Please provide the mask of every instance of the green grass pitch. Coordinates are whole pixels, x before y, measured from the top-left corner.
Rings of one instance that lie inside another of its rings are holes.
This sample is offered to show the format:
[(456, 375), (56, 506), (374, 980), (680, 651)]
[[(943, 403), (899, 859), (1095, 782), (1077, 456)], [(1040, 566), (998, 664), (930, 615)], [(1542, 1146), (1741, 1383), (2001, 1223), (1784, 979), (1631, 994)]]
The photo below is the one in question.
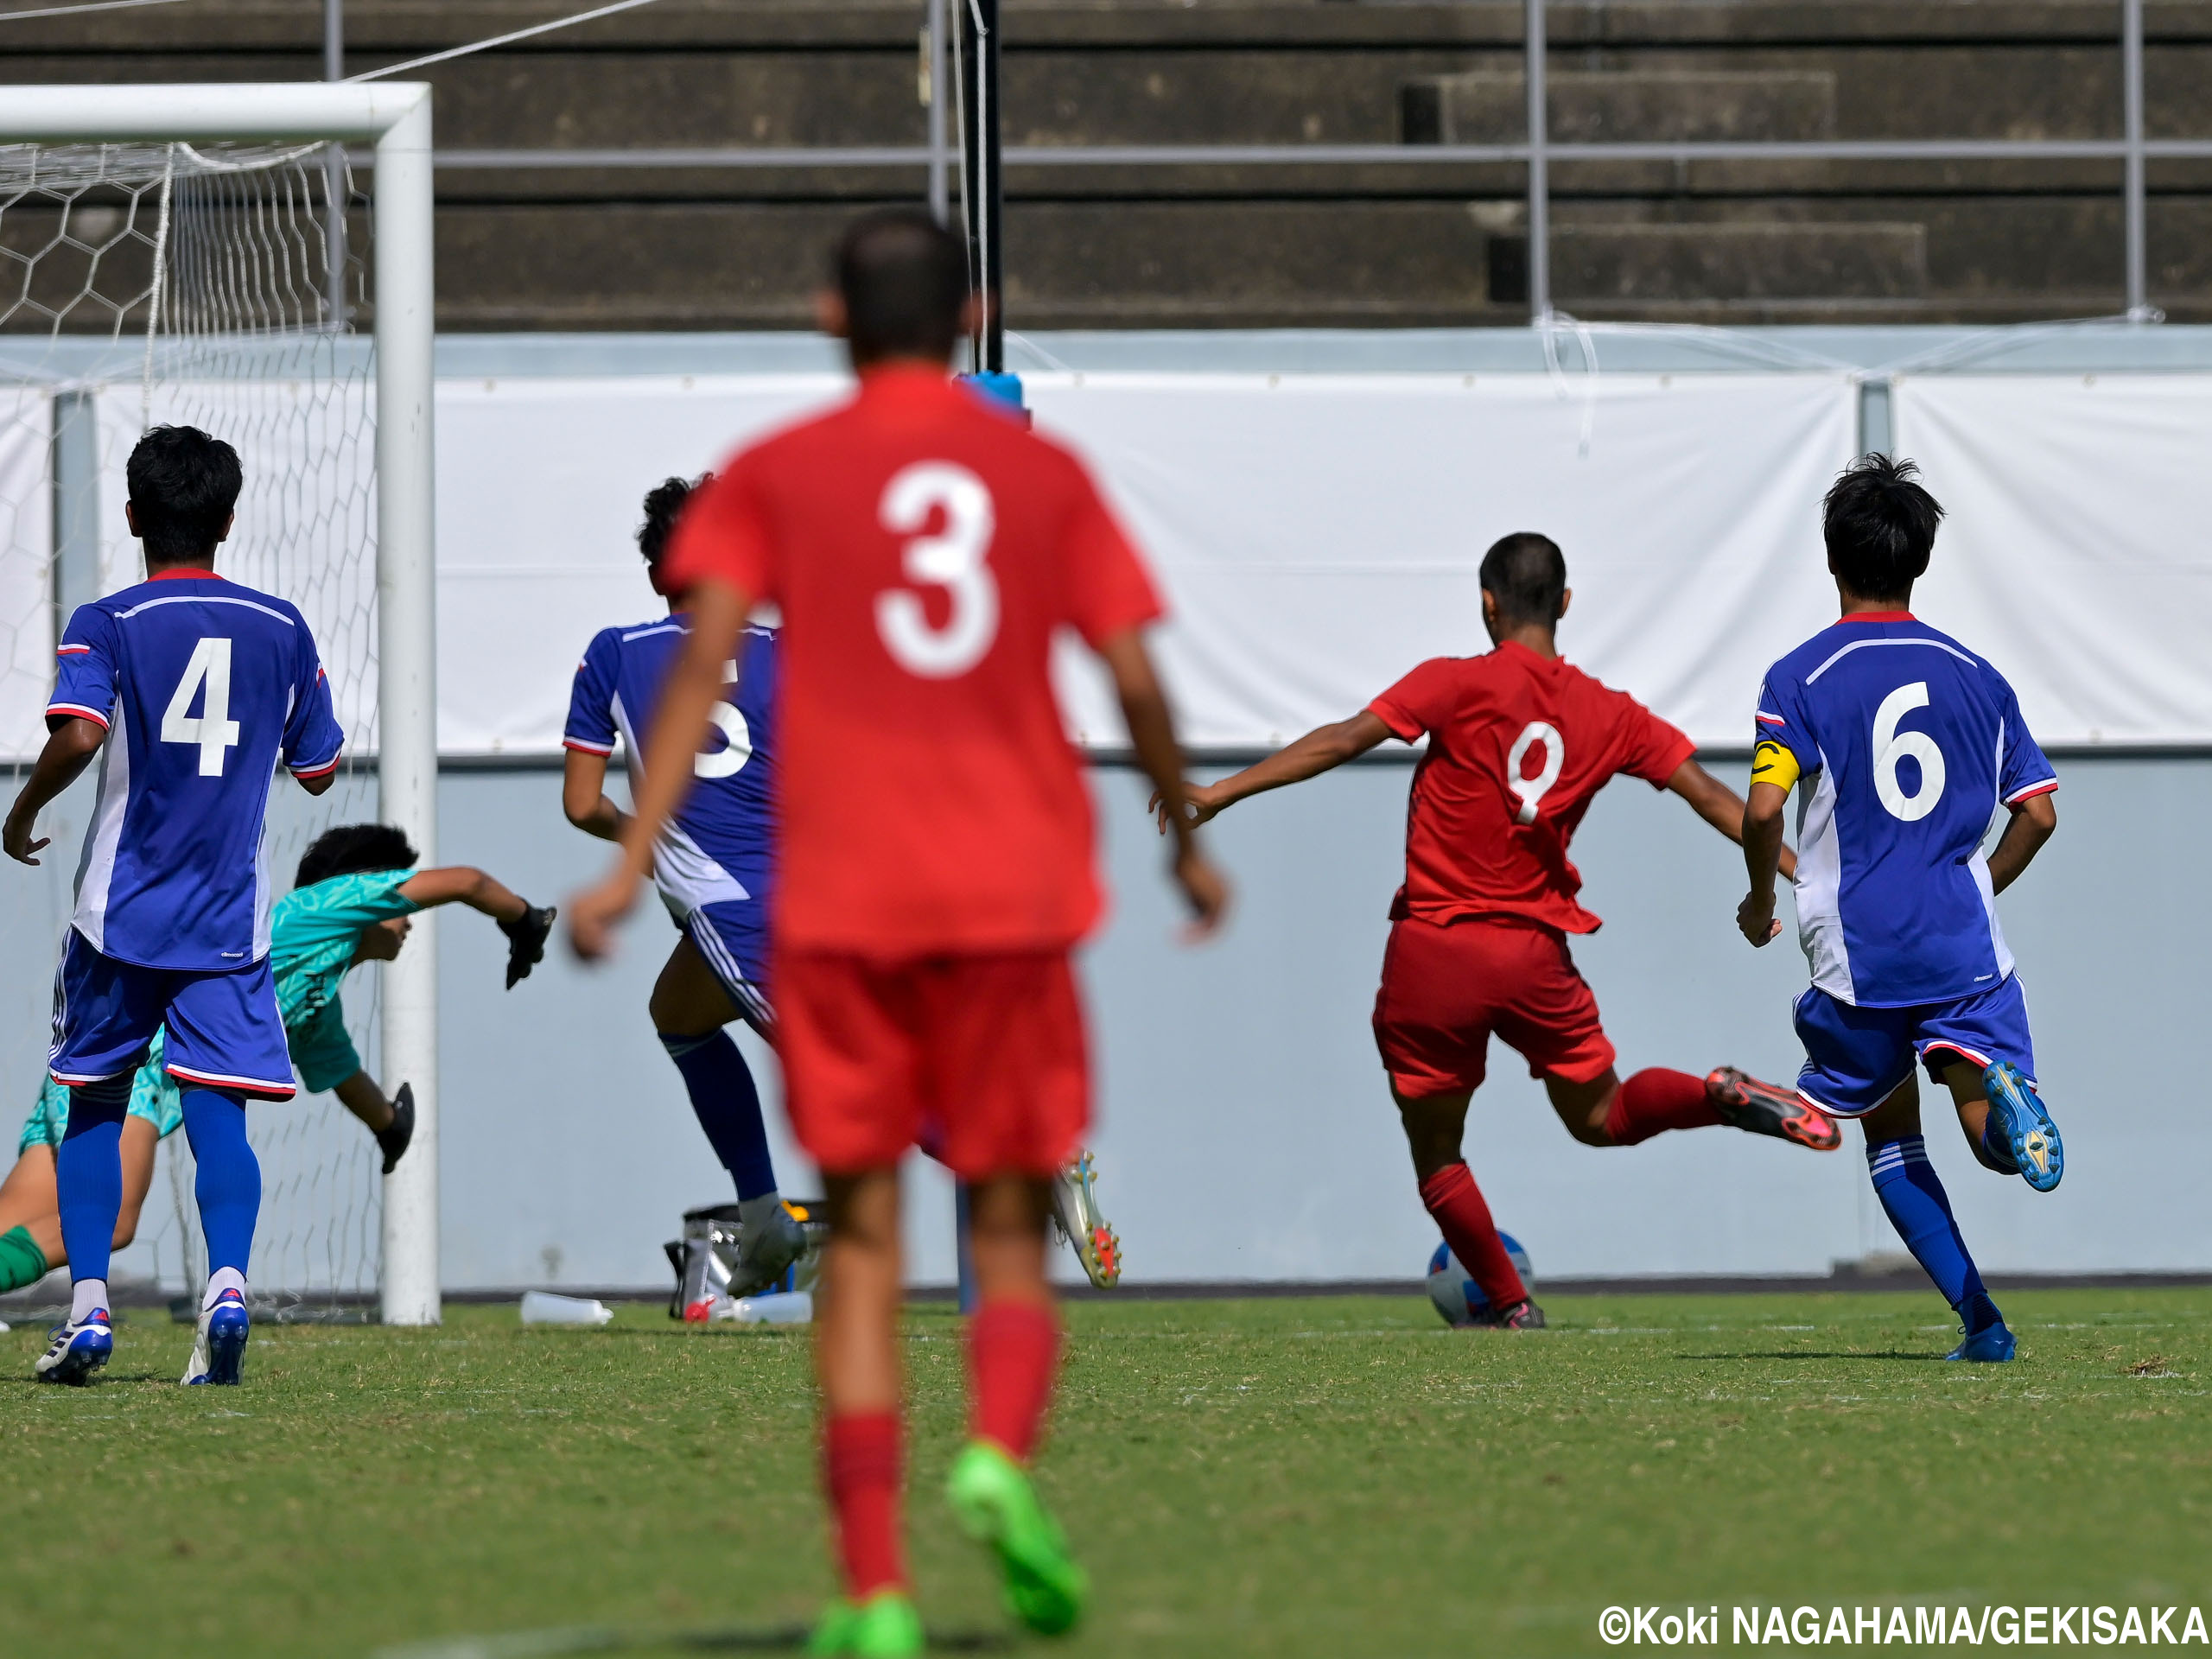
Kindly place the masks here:
[[(2005, 1368), (1939, 1364), (1953, 1327), (1929, 1294), (1553, 1299), (1554, 1330), (1519, 1336), (1446, 1332), (1419, 1296), (1076, 1304), (1063, 1395), (1040, 1478), (1096, 1578), (1095, 1616), (1058, 1653), (1299, 1656), (1599, 1653), (1598, 1611), (1613, 1603), (1720, 1604), (1753, 1601), (2212, 1603), (2212, 1289), (2006, 1294), (2024, 1358)], [(423, 1650), (498, 1655), (728, 1649), (809, 1619), (830, 1586), (813, 1474), (813, 1403), (803, 1334), (675, 1329), (657, 1307), (632, 1306), (605, 1331), (520, 1328), (512, 1308), (457, 1307), (441, 1331), (264, 1327), (238, 1390), (179, 1389), (189, 1332), (144, 1313), (122, 1326), (109, 1373), (84, 1392), (30, 1384), (41, 1332), (0, 1336), (0, 1429), (10, 1559), (0, 1580), (0, 1653), (354, 1655), (474, 1635), (500, 1639)], [(912, 1314), (906, 1350), (915, 1416), (909, 1527), (923, 1609), (934, 1630), (1010, 1646), (985, 1567), (946, 1522), (937, 1490), (960, 1434), (962, 1351), (952, 1313), (926, 1305)]]

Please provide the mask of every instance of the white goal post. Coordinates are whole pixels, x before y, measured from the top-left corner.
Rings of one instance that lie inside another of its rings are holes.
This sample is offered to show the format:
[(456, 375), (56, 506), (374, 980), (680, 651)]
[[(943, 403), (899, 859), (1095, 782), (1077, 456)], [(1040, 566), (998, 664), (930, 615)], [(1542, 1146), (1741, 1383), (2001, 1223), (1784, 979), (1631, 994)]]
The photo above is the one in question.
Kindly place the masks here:
[[(427, 864), (435, 861), (437, 781), (433, 467), (434, 297), (431, 93), (426, 83), (0, 86), (0, 143), (336, 142), (373, 143), (372, 237), (380, 817), (404, 830)], [(435, 1325), (440, 1319), (435, 930), (419, 926), (414, 947), (386, 967), (382, 999), (382, 1065), (385, 1076), (413, 1084), (418, 1117), (410, 1154), (383, 1185), (381, 1317), (391, 1325)]]

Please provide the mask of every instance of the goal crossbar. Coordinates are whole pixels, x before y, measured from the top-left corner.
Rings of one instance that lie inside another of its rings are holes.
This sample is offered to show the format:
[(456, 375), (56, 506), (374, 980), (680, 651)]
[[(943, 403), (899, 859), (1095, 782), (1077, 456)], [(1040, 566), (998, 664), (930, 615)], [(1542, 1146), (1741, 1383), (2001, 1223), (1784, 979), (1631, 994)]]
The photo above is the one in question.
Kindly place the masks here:
[[(427, 864), (436, 858), (436, 761), (433, 451), (434, 330), (431, 88), (425, 83), (309, 83), (0, 86), (0, 143), (296, 142), (373, 143), (376, 162), (371, 213), (374, 289), (379, 767), (380, 817), (404, 831)], [(385, 1073), (413, 1084), (418, 1119), (410, 1157), (384, 1182), (380, 1310), (387, 1324), (426, 1325), (440, 1320), (435, 931), (424, 930), (416, 946), (385, 968), (380, 1038)]]

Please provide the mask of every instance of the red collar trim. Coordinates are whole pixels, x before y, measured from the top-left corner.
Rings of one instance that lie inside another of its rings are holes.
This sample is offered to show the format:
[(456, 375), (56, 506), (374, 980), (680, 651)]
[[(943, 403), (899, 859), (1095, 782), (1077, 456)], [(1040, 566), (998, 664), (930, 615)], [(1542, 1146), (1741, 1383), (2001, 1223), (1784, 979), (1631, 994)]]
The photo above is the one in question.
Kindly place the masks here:
[(178, 579), (224, 580), (212, 569), (194, 567), (172, 567), (149, 575), (148, 580), (151, 582)]
[(1909, 610), (1891, 612), (1858, 613), (1844, 615), (1839, 619), (1839, 626), (1853, 623), (1910, 622), (1917, 620)]

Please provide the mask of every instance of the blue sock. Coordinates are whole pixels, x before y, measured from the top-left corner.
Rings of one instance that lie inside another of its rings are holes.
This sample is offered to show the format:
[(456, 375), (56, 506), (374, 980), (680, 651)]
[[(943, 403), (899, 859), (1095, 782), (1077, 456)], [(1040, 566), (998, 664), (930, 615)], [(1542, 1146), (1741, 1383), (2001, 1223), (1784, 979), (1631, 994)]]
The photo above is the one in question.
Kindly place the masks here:
[(211, 1273), (228, 1268), (245, 1276), (248, 1265), (263, 1189), (257, 1160), (248, 1141), (244, 1097), (237, 1093), (200, 1087), (185, 1087), (181, 1095), (184, 1126), (197, 1166), (195, 1191)]
[(725, 1031), (718, 1030), (703, 1036), (680, 1036), (660, 1033), (660, 1039), (684, 1079), (695, 1112), (718, 1158), (733, 1178), (741, 1201), (776, 1192), (777, 1186), (757, 1085), (741, 1051)]
[(127, 1070), (117, 1077), (72, 1088), (66, 1135), (57, 1153), (55, 1174), (60, 1227), (73, 1281), (107, 1279), (122, 1195), (119, 1145), (134, 1074)]
[(2001, 1319), (1967, 1251), (1941, 1183), (1926, 1154), (1923, 1137), (1916, 1135), (1867, 1145), (1866, 1153), (1874, 1190), (1896, 1230), (1963, 1321), (1969, 1337)]

